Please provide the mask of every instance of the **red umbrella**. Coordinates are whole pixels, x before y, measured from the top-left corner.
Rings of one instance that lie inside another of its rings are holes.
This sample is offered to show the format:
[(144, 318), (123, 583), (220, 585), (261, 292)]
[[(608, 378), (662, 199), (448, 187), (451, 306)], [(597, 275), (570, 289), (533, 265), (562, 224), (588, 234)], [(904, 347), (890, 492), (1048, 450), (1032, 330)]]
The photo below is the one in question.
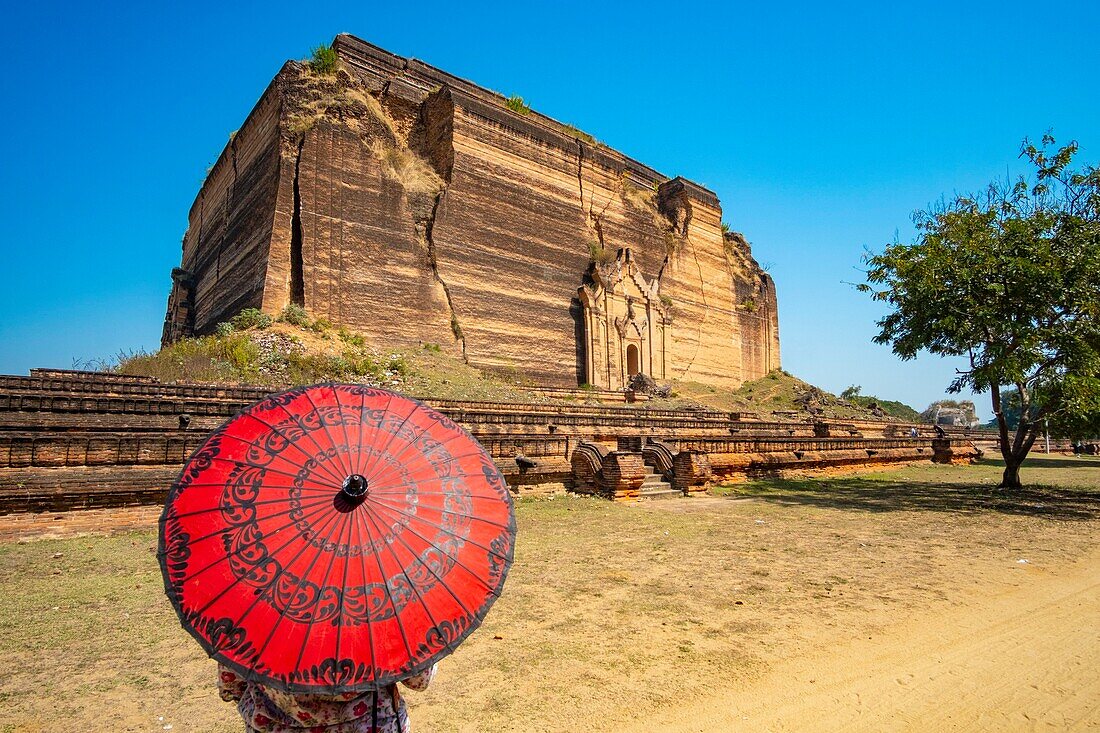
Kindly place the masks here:
[(249, 679), (289, 692), (326, 694), (381, 688), (426, 669), (451, 651), (478, 626), (500, 592), (513, 557), (515, 522), (508, 487), (483, 448), (454, 422), (417, 401), (361, 385), (325, 384), (277, 393), (247, 408), (223, 425), (193, 454), (170, 491), (160, 522), (159, 557), (168, 595), (184, 626), (212, 656)]

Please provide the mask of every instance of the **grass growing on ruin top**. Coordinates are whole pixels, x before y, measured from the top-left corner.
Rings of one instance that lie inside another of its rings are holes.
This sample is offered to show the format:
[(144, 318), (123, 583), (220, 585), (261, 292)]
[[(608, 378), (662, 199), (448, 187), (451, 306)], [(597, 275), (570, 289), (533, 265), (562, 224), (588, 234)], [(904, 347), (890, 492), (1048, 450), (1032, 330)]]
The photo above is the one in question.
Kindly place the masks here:
[[(275, 389), (331, 381), (362, 383), (425, 398), (542, 404), (552, 399), (525, 389), (534, 385), (517, 370), (503, 368), (492, 374), (464, 363), (459, 345), (429, 343), (402, 349), (377, 349), (361, 334), (312, 317), (300, 306), (290, 305), (276, 318), (255, 309), (246, 309), (208, 335), (181, 340), (158, 351), (120, 354), (112, 363), (99, 365), (112, 372), (156, 378), (163, 382), (253, 385)], [(804, 419), (814, 417), (838, 419), (881, 419), (863, 404), (838, 397), (778, 369), (733, 391), (701, 383), (672, 380), (672, 397), (633, 404), (638, 409), (705, 409), (754, 413), (765, 419)], [(886, 410), (886, 415), (912, 419)], [(594, 394), (587, 402), (598, 402)]]
[(250, 385), (280, 388), (331, 381), (351, 382), (383, 387), (416, 396), (449, 399), (524, 402), (538, 401), (505, 375), (490, 375), (464, 364), (455, 345), (426, 344), (405, 349), (376, 349), (361, 334), (309, 316), (302, 307), (291, 305), (277, 319), (256, 309), (246, 309), (229, 322), (219, 324), (214, 334), (184, 339), (153, 353), (142, 352), (119, 355), (114, 364), (103, 365), (116, 373), (152, 377), (166, 383), (185, 382)]
[[(735, 390), (727, 390), (696, 382), (673, 381), (674, 406), (688, 407), (698, 405), (718, 410), (754, 413), (763, 419), (769, 419), (776, 413), (784, 413), (786, 417), (801, 419), (812, 417), (839, 419), (884, 419), (895, 418), (912, 421), (917, 414), (915, 410), (899, 402), (884, 401), (875, 403), (874, 398), (864, 397), (862, 402), (847, 400), (821, 389), (782, 370), (774, 370), (765, 376), (745, 383)], [(875, 414), (872, 404), (878, 404), (881, 414)]]

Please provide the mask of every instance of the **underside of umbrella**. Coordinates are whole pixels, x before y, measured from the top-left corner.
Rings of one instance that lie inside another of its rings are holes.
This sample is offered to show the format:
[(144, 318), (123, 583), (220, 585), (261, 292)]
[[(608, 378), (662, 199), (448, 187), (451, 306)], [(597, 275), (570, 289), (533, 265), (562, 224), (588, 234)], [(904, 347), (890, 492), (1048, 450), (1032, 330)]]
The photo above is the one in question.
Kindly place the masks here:
[(424, 670), (449, 653), (478, 626), (499, 594), (513, 558), (515, 519), (508, 487), (483, 448), (457, 424), (421, 403), (383, 390), (356, 385), (328, 384), (296, 389), (271, 396), (244, 410), (220, 428), (193, 454), (170, 491), (160, 522), (159, 556), (167, 592), (184, 626), (212, 656), (248, 678), (287, 692), (331, 693), (377, 689)]

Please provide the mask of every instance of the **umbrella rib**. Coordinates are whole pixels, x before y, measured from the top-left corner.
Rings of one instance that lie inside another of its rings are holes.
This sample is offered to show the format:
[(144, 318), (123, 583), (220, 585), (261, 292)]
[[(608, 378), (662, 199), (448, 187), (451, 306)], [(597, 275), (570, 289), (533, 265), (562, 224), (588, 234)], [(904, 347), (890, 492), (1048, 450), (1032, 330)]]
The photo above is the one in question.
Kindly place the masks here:
[[(342, 633), (344, 625), (344, 599), (347, 587), (348, 571), (351, 562), (350, 551), (344, 558), (343, 577), (340, 586), (340, 604), (335, 622), (337, 626), (334, 658), (339, 662), (341, 658), (340, 652)], [(345, 515), (345, 521), (347, 532), (344, 544), (350, 548), (352, 527), (356, 524), (351, 518)], [(333, 552), (333, 563), (335, 563), (336, 552)], [(331, 565), (329, 571), (331, 574)], [(351, 660), (354, 664), (355, 660)]]
[[(388, 450), (390, 446), (400, 433), (402, 428), (408, 423), (409, 419), (421, 409), (420, 403), (412, 403), (413, 408), (403, 419), (395, 431), (391, 433), (380, 451), (378, 451), (379, 455), (384, 455)], [(379, 471), (375, 471), (371, 475), (367, 477), (368, 484), (377, 477)], [(399, 455), (402, 451), (394, 455)]]
[[(509, 529), (508, 525), (503, 524), (472, 514), (468, 514), (451, 510), (442, 510), (446, 513), (466, 518), (473, 519), (500, 529)], [(387, 507), (399, 512), (401, 510), (394, 504), (380, 500), (372, 494), (372, 498)], [(448, 492), (434, 492), (434, 495), (441, 495), (446, 496)], [(411, 517), (415, 517), (419, 519), (418, 515), (411, 513), (405, 513)], [(477, 498), (487, 499), (497, 497), (492, 497), (478, 496)], [(420, 495), (425, 495), (420, 492), (416, 492)]]
[[(173, 516), (177, 519), (181, 519), (216, 511), (219, 512), (224, 511), (224, 507), (220, 505), (214, 506), (209, 506), (205, 508), (182, 513), (177, 513)], [(275, 499), (260, 500), (252, 502), (252, 506), (263, 506), (274, 504), (286, 503), (287, 499), (283, 497)], [(285, 510), (287, 511), (265, 515), (264, 519), (292, 512), (294, 509)], [(265, 484), (263, 487), (265, 490), (272, 489), (292, 488), (290, 487), (272, 487)], [(308, 506), (312, 507), (317, 505), (315, 497), (311, 497)], [(331, 490), (313, 489), (313, 491), (329, 491)], [(223, 527), (222, 529), (218, 531), (224, 531)]]
[[(299, 478), (298, 474), (294, 474), (268, 466), (256, 466), (245, 463), (238, 459), (232, 458), (228, 458), (221, 456), (211, 456), (209, 460), (216, 460), (231, 463), (244, 468), (257, 468), (266, 471), (270, 471), (276, 473), (295, 479)], [(328, 487), (332, 489), (340, 489), (339, 485)], [(314, 483), (321, 483), (316, 481)]]
[[(415, 448), (415, 441), (427, 433), (431, 425), (423, 427), (424, 428), (413, 440), (409, 441), (394, 454), (391, 457), (395, 462), (411, 448)], [(445, 440), (439, 442), (438, 448), (442, 448), (459, 439), (464, 438), (468, 440), (473, 439), (470, 435), (460, 429), (450, 437)], [(410, 416), (419, 410), (427, 411), (428, 408), (418, 403), (416, 408), (410, 415)], [(445, 460), (452, 460), (450, 456)]]
[[(439, 527), (440, 530), (460, 539), (501, 559), (507, 562), (507, 558), (502, 556), (498, 553), (476, 542), (463, 537), (452, 531)], [(489, 591), (495, 595), (499, 596), (499, 591), (490, 587), (479, 575), (455, 558), (455, 564), (480, 582)], [(407, 525), (403, 528), (429, 544), (433, 544), (433, 542)], [(433, 526), (438, 526), (424, 520), (420, 520)]]
[[(456, 537), (461, 539), (477, 547), (504, 559), (499, 553), (475, 541), (462, 536), (440, 524), (433, 522), (414, 513), (403, 511), (391, 505), (383, 503), (376, 502), (379, 506), (397, 514), (403, 515)], [(453, 514), (457, 516), (469, 516), (454, 512), (444, 509), (440, 509), (441, 513)], [(512, 528), (508, 526), (494, 525), (506, 530)], [(417, 535), (424, 539), (423, 535)]]
[[(361, 428), (365, 424), (363, 418), (366, 408), (366, 391), (363, 392), (360, 411), (360, 424)], [(392, 392), (386, 391), (388, 398), (385, 409), (382, 412), (383, 416), (389, 413), (390, 408), (396, 395)], [(362, 456), (364, 447), (365, 431), (361, 429), (360, 433), (359, 448), (359, 455)], [(380, 420), (378, 426), (373, 428), (372, 439), (378, 432), (382, 421)]]
[[(272, 586), (278, 578), (286, 574), (291, 566), (303, 555), (307, 548), (312, 547), (311, 543), (305, 542), (292, 559), (283, 565), (281, 571), (271, 582), (268, 587)], [(257, 652), (257, 658), (260, 658), (274, 636), (280, 623), (285, 617), (284, 613), (279, 613), (270, 633), (262, 646)], [(306, 570), (299, 578), (296, 588), (301, 588), (322, 553), (319, 548), (314, 548), (318, 550)], [(239, 618), (240, 622), (252, 611), (263, 597), (263, 593), (257, 593), (255, 599), (246, 611)], [(324, 529), (328, 530), (330, 526), (334, 528), (338, 526), (339, 513), (334, 513), (326, 524)], [(250, 682), (255, 676), (255, 669), (251, 668), (247, 678)], [(321, 596), (320, 592), (313, 608), (320, 602)], [(326, 543), (330, 538), (331, 534), (326, 534), (325, 539)], [(324, 584), (319, 582), (318, 587), (323, 588)], [(309, 629), (307, 625), (306, 637), (308, 638)], [(336, 552), (332, 552), (333, 558)], [(310, 627), (313, 621), (311, 617)], [(294, 669), (298, 669), (297, 663)]]
[[(334, 449), (337, 447), (338, 443), (329, 429), (319, 412), (317, 405), (312, 399), (310, 393), (312, 388), (306, 388), (302, 393), (318, 415), (318, 423), (327, 436)], [(343, 470), (347, 471), (346, 475), (350, 475), (350, 470), (349, 465), (342, 461), (338, 450), (334, 450), (333, 462), (340, 466)], [(342, 421), (343, 417), (341, 414), (340, 418)], [(346, 446), (349, 450), (351, 446)]]
[[(295, 671), (300, 670), (302, 660), (308, 645), (309, 635), (317, 617), (316, 610), (321, 601), (322, 595), (319, 593), (312, 610), (310, 618), (306, 626), (303, 642), (293, 669)], [(334, 565), (337, 554), (334, 550), (331, 554), (329, 565), (318, 587), (323, 588)], [(301, 580), (305, 579), (311, 572), (321, 555), (319, 551), (311, 561), (306, 573), (302, 573)], [(343, 597), (344, 589), (341, 585), (339, 606), (336, 618), (340, 618), (343, 612)], [(336, 517), (343, 517), (346, 525), (350, 524), (347, 514), (336, 513)], [(274, 629), (266, 645), (274, 635)], [(303, 583), (299, 582), (297, 587), (301, 587)], [(339, 661), (339, 656), (334, 657)], [(330, 538), (326, 535), (326, 541)]]
[[(210, 539), (227, 531), (227, 527), (221, 527), (215, 531), (189, 541), (190, 546)], [(228, 555), (217, 559), (201, 569), (188, 575), (186, 580), (190, 580), (198, 576), (227, 559)], [(314, 516), (324, 509), (324, 505), (330, 502), (321, 500), (309, 505), (311, 509), (316, 509), (307, 514), (303, 514), (303, 518)], [(296, 522), (290, 522), (270, 530), (273, 533), (295, 526)], [(262, 542), (264, 538), (259, 538), (241, 546), (242, 548), (251, 547)], [(294, 509), (289, 510), (269, 515), (269, 517), (280, 516), (284, 514), (290, 514)], [(283, 545), (277, 551), (281, 550), (287, 546)]]
[[(416, 585), (409, 576), (405, 564), (403, 564), (390, 543), (382, 543), (384, 544), (397, 564), (417, 599), (424, 610), (433, 627), (438, 631), (440, 638), (444, 638), (442, 634), (439, 630), (439, 625), (426, 602), (425, 602)], [(369, 510), (365, 513), (371, 522), (375, 523), (374, 511)], [(443, 641), (450, 653), (453, 653), (454, 649), (449, 642)], [(410, 550), (410, 552), (415, 559), (423, 565), (427, 567), (419, 557)], [(382, 534), (382, 529), (376, 525), (376, 529)], [(465, 612), (465, 607), (459, 602)]]
[[(307, 436), (323, 456), (326, 452), (312, 435), (312, 431), (303, 427), (303, 433), (306, 438)], [(279, 407), (294, 420), (298, 421), (298, 417), (289, 411), (286, 406), (280, 404)], [(335, 450), (337, 444), (333, 443), (333, 463), (339, 463), (337, 458), (339, 451)], [(309, 389), (305, 388), (302, 393), (314, 408), (316, 413), (316, 407), (308, 396)], [(327, 434), (329, 432), (324, 427), (324, 423), (318, 414), (318, 421)], [(340, 479), (339, 484), (342, 484), (343, 479)], [(330, 432), (329, 436), (331, 440)]]
[[(290, 439), (274, 425), (270, 424), (247, 411), (241, 414), (258, 422), (268, 429), (274, 432), (285, 440), (289, 446), (293, 446), (297, 450), (308, 460), (314, 458), (295, 442)], [(336, 481), (342, 483), (343, 479), (333, 472), (329, 475)], [(254, 447), (260, 447), (253, 443), (247, 443)], [(325, 469), (331, 471), (326, 464)]]
[[(405, 540), (399, 531), (395, 536), (410, 554), (423, 567), (433, 576), (434, 576), (440, 585), (445, 588), (456, 602), (468, 616), (474, 616), (466, 605), (445, 582), (442, 576), (437, 573), (426, 563), (422, 559)], [(438, 626), (424, 601), (422, 596), (418, 593), (417, 595), (432, 621), (434, 625)], [(450, 644), (446, 644), (453, 654), (454, 648)], [(391, 546), (391, 553), (394, 553)], [(409, 583), (412, 584), (411, 578)], [(406, 579), (408, 577), (406, 572)]]
[[(485, 450), (480, 446), (476, 446), (477, 450), (469, 453), (458, 456), (451, 456), (443, 460), (442, 465), (451, 464), (466, 459), (486, 454)], [(383, 491), (394, 486), (401, 486), (402, 484), (396, 480), (391, 482), (373, 485), (372, 494), (379, 490)], [(438, 475), (428, 480), (455, 478), (454, 476), (446, 476)], [(490, 457), (490, 464), (495, 468), (495, 464), (493, 464)]]
[[(337, 406), (341, 425), (345, 439), (344, 443), (349, 447), (348, 463), (349, 475), (360, 472), (353, 468), (350, 452), (351, 443), (346, 422), (343, 417), (343, 408), (338, 396), (338, 392), (333, 384), (329, 383), (328, 387), (332, 390), (333, 396)], [(357, 460), (354, 465), (359, 465)]]
[[(371, 625), (369, 610), (365, 615), (366, 632), (370, 657), (370, 678), (372, 682), (376, 682), (377, 665), (373, 640), (373, 631)], [(366, 592), (368, 576), (366, 568), (365, 552), (361, 551), (364, 546), (360, 522), (355, 520), (354, 524), (356, 532), (356, 544), (361, 550), (359, 553), (362, 576), (362, 585), (364, 592), (364, 596), (366, 596)]]
[[(383, 493), (377, 493), (371, 490), (371, 496), (375, 498), (384, 497), (392, 499), (399, 499), (408, 492), (403, 492), (391, 491)], [(439, 491), (421, 491), (413, 489), (417, 496), (446, 496), (451, 495), (455, 492)], [(495, 500), (500, 500), (499, 494), (490, 494), (470, 493), (468, 497), (472, 499)]]
[[(255, 443), (250, 442), (238, 436), (231, 434), (227, 433), (223, 433), (221, 437), (227, 437), (237, 441), (242, 444), (246, 446), (252, 447), (256, 447)], [(287, 458), (280, 455), (276, 455), (276, 457), (292, 465), (296, 465)], [(259, 467), (246, 463), (240, 464), (249, 467)], [(309, 456), (303, 449), (303, 454), (308, 456), (311, 459), (315, 457)], [(229, 459), (223, 458), (220, 460), (239, 460), (237, 459)], [(318, 465), (324, 466), (325, 464), (318, 463)], [(266, 470), (268, 467), (262, 467)], [(327, 475), (332, 476), (332, 474), (330, 473)], [(215, 458), (218, 456), (214, 456), (211, 458)], [(272, 470), (277, 470), (275, 469), (269, 469)], [(340, 481), (342, 482), (342, 478)]]
[[(385, 591), (386, 596), (394, 612), (394, 617), (409, 659), (411, 660), (413, 656), (404, 628), (400, 621), (400, 614), (392, 595), (381, 560), (381, 559), (376, 551), (371, 553), (375, 560), (378, 566), (381, 583)], [(363, 521), (358, 512), (356, 512), (357, 520), (361, 522), (366, 529), (370, 546), (374, 546), (374, 539), (369, 527)]]

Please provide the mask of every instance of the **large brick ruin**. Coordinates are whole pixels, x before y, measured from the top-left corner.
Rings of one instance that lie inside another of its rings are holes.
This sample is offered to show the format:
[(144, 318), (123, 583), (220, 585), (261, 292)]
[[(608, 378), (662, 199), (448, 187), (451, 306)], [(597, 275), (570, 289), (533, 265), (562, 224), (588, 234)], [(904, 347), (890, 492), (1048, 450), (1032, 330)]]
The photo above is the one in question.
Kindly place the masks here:
[(720, 202), (710, 190), (679, 177), (670, 178), (536, 111), (509, 108), (504, 97), (416, 60), (396, 56), (351, 36), (339, 35), (333, 43), (341, 71), (326, 77), (297, 62), (285, 63), (214, 165), (191, 208), (180, 267), (175, 269), (162, 341), (208, 332), (247, 306), (277, 315), (289, 302), (303, 305), (312, 316), (351, 327), (382, 347), (434, 343), (483, 369), (507, 371), (544, 385), (621, 388), (633, 373), (733, 387), (780, 367), (775, 285), (753, 258), (744, 237), (725, 230)]
[[(927, 427), (890, 422), (777, 419), (737, 413), (611, 406), (634, 373), (734, 387), (780, 366), (775, 290), (740, 235), (726, 231), (716, 195), (688, 180), (666, 177), (575, 130), (447, 73), (343, 35), (333, 42), (342, 68), (326, 77), (295, 61), (284, 65), (211, 170), (191, 210), (180, 267), (173, 271), (163, 342), (209, 332), (248, 306), (274, 315), (293, 302), (315, 317), (351, 327), (379, 346), (436, 345), (480, 368), (524, 376), (547, 405), (426, 400), (467, 429), (485, 446), (515, 492), (571, 491), (624, 500), (688, 495), (716, 482), (791, 471), (843, 469), (921, 461), (964, 462), (976, 454), (969, 437), (932, 435)], [(145, 377), (35, 369), (29, 376), (0, 376), (0, 515), (160, 503), (185, 460), (213, 428), (268, 392), (256, 387), (161, 383)]]

